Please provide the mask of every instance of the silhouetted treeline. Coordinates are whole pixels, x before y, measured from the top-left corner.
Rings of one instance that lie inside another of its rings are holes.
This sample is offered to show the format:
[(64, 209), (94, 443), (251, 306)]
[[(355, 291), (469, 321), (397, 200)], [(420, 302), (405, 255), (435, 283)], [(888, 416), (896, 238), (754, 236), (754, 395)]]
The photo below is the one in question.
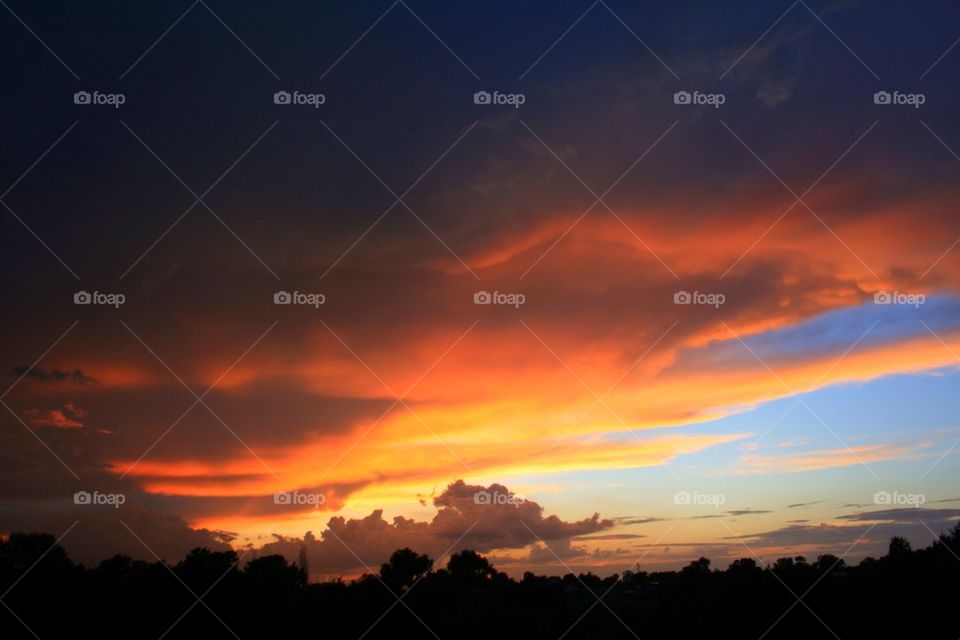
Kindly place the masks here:
[(194, 549), (183, 561), (171, 566), (116, 556), (89, 570), (73, 563), (47, 534), (13, 534), (0, 545), (0, 638), (124, 638), (238, 638), (242, 640), (288, 638), (424, 638), (457, 639), (660, 638), (893, 638), (956, 639), (960, 634), (960, 523), (928, 548), (913, 550), (903, 538), (892, 538), (887, 555), (851, 566), (834, 556), (783, 558), (763, 568), (750, 558), (739, 559), (722, 571), (711, 568), (709, 559), (701, 558), (681, 570), (658, 572), (629, 571), (605, 579), (589, 574), (548, 577), (526, 573), (519, 582), (496, 570), (485, 558), (469, 550), (452, 555), (445, 568), (434, 568), (432, 559), (408, 549), (397, 550), (376, 576), (309, 584), (304, 559), (291, 564), (279, 556), (261, 557), (239, 566), (236, 553)]

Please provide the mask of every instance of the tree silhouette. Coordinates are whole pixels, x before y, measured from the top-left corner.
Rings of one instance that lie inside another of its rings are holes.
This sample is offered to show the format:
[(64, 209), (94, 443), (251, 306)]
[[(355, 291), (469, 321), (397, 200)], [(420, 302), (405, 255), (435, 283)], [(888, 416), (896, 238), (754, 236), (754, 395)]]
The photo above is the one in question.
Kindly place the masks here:
[(234, 553), (195, 549), (174, 566), (117, 555), (90, 569), (73, 563), (51, 535), (14, 533), (0, 541), (0, 589), (5, 607), (0, 609), (0, 639), (73, 637), (120, 638), (231, 638), (233, 633), (245, 640), (294, 637), (364, 638), (431, 637), (476, 639), (495, 637), (553, 640), (587, 638), (763, 637), (767, 639), (852, 638), (957, 638), (960, 626), (954, 614), (960, 581), (960, 523), (925, 548), (915, 549), (903, 538), (892, 538), (886, 555), (850, 565), (828, 553), (809, 563), (804, 557), (781, 558), (764, 567), (751, 557), (735, 560), (724, 570), (714, 569), (707, 558), (699, 558), (678, 571), (645, 572), (636, 567), (605, 579), (593, 574), (540, 576), (527, 571), (519, 582), (496, 570), (486, 557), (467, 549), (452, 555), (445, 568), (435, 570), (433, 560), (408, 548), (395, 550), (378, 575), (308, 584), (305, 553), (292, 563), (278, 554), (245, 561)]
[(432, 568), (433, 562), (428, 556), (419, 554), (408, 548), (404, 548), (396, 551), (392, 554), (388, 562), (381, 565), (379, 574), (383, 581), (397, 591), (405, 591)]
[(447, 569), (453, 578), (459, 581), (469, 583), (493, 577), (497, 573), (487, 559), (473, 551), (469, 550), (465, 550), (454, 554), (450, 558), (448, 562)]

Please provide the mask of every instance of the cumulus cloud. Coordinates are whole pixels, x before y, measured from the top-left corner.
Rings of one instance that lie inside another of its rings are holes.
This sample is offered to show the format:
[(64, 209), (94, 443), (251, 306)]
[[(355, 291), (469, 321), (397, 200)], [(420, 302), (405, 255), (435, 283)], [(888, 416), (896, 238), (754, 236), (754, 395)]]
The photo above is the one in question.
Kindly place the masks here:
[(305, 547), (312, 574), (324, 575), (357, 572), (375, 568), (397, 548), (408, 547), (437, 559), (445, 552), (469, 549), (484, 553), (499, 549), (517, 549), (533, 545), (544, 553), (551, 553), (542, 545), (547, 544), (556, 551), (586, 553), (583, 549), (570, 545), (570, 538), (609, 529), (615, 525), (611, 519), (600, 519), (599, 514), (577, 521), (567, 522), (554, 515), (544, 516), (542, 506), (530, 500), (477, 502), (474, 496), (482, 492), (492, 495), (514, 496), (507, 487), (494, 483), (487, 487), (467, 484), (459, 480), (450, 485), (432, 501), (439, 511), (430, 522), (420, 522), (400, 516), (395, 517), (392, 523), (384, 520), (382, 510), (374, 510), (369, 516), (359, 519), (331, 518), (319, 538), (309, 531), (301, 538), (280, 537), (258, 550), (257, 555), (280, 554), (291, 560), (297, 558), (301, 548)]
[(572, 544), (568, 538), (549, 545), (539, 542), (535, 542), (531, 547), (527, 560), (536, 564), (552, 564), (556, 562), (561, 562), (567, 559), (583, 556), (589, 553), (586, 547)]

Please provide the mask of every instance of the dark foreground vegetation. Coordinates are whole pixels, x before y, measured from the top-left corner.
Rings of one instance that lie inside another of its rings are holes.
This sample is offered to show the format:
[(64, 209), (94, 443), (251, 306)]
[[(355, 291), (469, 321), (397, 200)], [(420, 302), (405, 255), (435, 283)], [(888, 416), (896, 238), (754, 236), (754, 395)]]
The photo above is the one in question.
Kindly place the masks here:
[(960, 637), (960, 524), (929, 547), (914, 551), (904, 539), (892, 538), (887, 555), (849, 566), (835, 556), (784, 558), (763, 568), (750, 558), (738, 560), (722, 571), (712, 569), (704, 557), (675, 572), (628, 572), (603, 579), (591, 574), (544, 577), (527, 573), (519, 582), (508, 577), (471, 550), (453, 554), (445, 568), (434, 568), (431, 560), (408, 549), (398, 550), (379, 572), (356, 580), (308, 584), (303, 561), (291, 564), (279, 556), (261, 557), (238, 568), (236, 554), (196, 549), (177, 565), (141, 562), (119, 555), (89, 570), (73, 563), (47, 534), (12, 534), (0, 547), (0, 638), (125, 638), (241, 638), (389, 638), (492, 639), (627, 638), (841, 638), (950, 638)]

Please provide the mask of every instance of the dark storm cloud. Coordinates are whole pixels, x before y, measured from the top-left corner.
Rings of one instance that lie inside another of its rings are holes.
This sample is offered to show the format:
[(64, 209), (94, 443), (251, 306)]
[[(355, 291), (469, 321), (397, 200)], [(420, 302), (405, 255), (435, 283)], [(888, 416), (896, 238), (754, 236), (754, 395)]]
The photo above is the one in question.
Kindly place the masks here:
[[(0, 448), (0, 498), (7, 499), (21, 498), (40, 501), (70, 496), (85, 485), (107, 491), (134, 492), (136, 484), (132, 478), (122, 479), (109, 472), (103, 461), (105, 452), (110, 451), (109, 443), (110, 436), (89, 428), (77, 429), (45, 429), (39, 434), (32, 435), (24, 426), (11, 417), (7, 419), (0, 418), (0, 423), (4, 436), (4, 446)], [(56, 458), (38, 441), (38, 437), (56, 453)]]
[(12, 374), (18, 378), (22, 377), (36, 380), (46, 383), (54, 383), (68, 381), (80, 384), (84, 384), (96, 382), (95, 379), (87, 375), (79, 368), (71, 371), (66, 371), (58, 369), (46, 369), (38, 367), (31, 367), (28, 365), (22, 365), (13, 368)]
[[(141, 500), (144, 504), (164, 512), (176, 513), (187, 519), (229, 517), (239, 513), (249, 517), (263, 517), (265, 525), (273, 519), (278, 521), (295, 514), (303, 515), (310, 514), (320, 515), (340, 510), (350, 495), (369, 484), (357, 482), (346, 484), (322, 484), (314, 486), (290, 487), (281, 492), (275, 492), (268, 495), (235, 496), (155, 495), (144, 495)], [(298, 503), (277, 502), (277, 493), (298, 494), (311, 497)], [(187, 478), (188, 483), (202, 490), (205, 484), (220, 481), (220, 479), (202, 478)], [(244, 479), (225, 477), (221, 480), (228, 482), (259, 478), (259, 475)]]
[[(367, 420), (377, 419), (389, 406), (393, 399), (335, 397), (311, 392), (289, 382), (268, 381), (249, 384), (241, 394), (215, 389), (204, 398), (214, 414), (199, 404), (184, 415), (195, 399), (173, 379), (158, 386), (122, 389), (92, 388), (83, 395), (84, 424), (93, 429), (88, 433), (42, 435), (70, 465), (96, 465), (96, 461), (136, 460), (150, 448), (149, 460), (178, 459), (185, 450), (209, 460), (244, 458), (251, 455), (230, 430), (251, 447), (273, 447), (302, 443), (317, 437), (342, 433)], [(0, 421), (11, 434), (8, 450), (35, 450), (38, 444), (6, 411)], [(29, 424), (36, 422), (38, 414), (24, 413)], [(0, 478), (12, 472), (13, 467), (7, 466), (0, 470)], [(56, 465), (56, 461), (46, 452), (50, 462)]]
[[(477, 130), (410, 195), (411, 206), (439, 228), (455, 249), (466, 254), (506, 225), (548, 216), (564, 200), (590, 202), (590, 196), (530, 135), (523, 135), (541, 157), (535, 164), (517, 143), (521, 118), (542, 135), (598, 192), (615, 179), (668, 124), (681, 117), (687, 127), (716, 128), (730, 146), (697, 145), (702, 136), (681, 134), (621, 185), (613, 196), (628, 201), (639, 193), (658, 201), (680, 168), (701, 178), (683, 185), (702, 205), (722, 187), (727, 195), (747, 169), (762, 170), (748, 154), (728, 153), (738, 146), (710, 114), (677, 109), (669, 98), (681, 86), (710, 82), (728, 93), (745, 123), (765, 131), (775, 120), (754, 112), (789, 109), (778, 121), (805, 109), (821, 116), (816, 123), (834, 131), (862, 121), (850, 106), (859, 102), (855, 90), (837, 91), (846, 84), (871, 96), (874, 79), (803, 6), (797, 6), (742, 60), (725, 82), (716, 80), (781, 13), (761, 8), (744, 16), (718, 13), (711, 3), (689, 3), (682, 8), (660, 8), (653, 23), (649, 7), (625, 5), (616, 8), (627, 24), (650, 25), (643, 35), (682, 78), (679, 82), (616, 22), (596, 15), (578, 25), (525, 79), (521, 88), (530, 94), (521, 115), (511, 114), (516, 130), (500, 139)], [(272, 109), (268, 99), (278, 83), (208, 15), (192, 11), (175, 32), (182, 40), (150, 53), (128, 78), (130, 122), (195, 189), (210, 183), (280, 113), (283, 124), (214, 193), (214, 209), (226, 208), (247, 225), (262, 212), (283, 208), (291, 225), (261, 234), (255, 243), (271, 265), (286, 262), (279, 235), (297, 228), (303, 247), (327, 242), (328, 263), (392, 202), (390, 195), (317, 121), (316, 113)], [(429, 38), (402, 38), (408, 26), (398, 10), (387, 17), (376, 33), (342, 61), (322, 83), (331, 96), (323, 111), (324, 119), (397, 191), (412, 183), (473, 120), (504, 120), (505, 114), (477, 109), (469, 99), (476, 83), (452, 56)], [(380, 12), (368, 6), (338, 6), (334, 15), (307, 4), (295, 3), (272, 17), (270, 33), (248, 8), (226, 11), (225, 20), (244, 34), (284, 81), (319, 76), (350, 44), (351, 26), (360, 33)], [(464, 16), (453, 8), (433, 6), (427, 21), (447, 37), (455, 36), (462, 54), (488, 83), (494, 71), (516, 77), (577, 17), (560, 10), (548, 21), (532, 6), (512, 6), (511, 15), (528, 31), (521, 43), (502, 38), (493, 52), (480, 33), (500, 33), (504, 25), (493, 14)], [(120, 75), (156, 35), (151, 28), (177, 18), (161, 8), (142, 9), (140, 19), (104, 26), (91, 9), (77, 8), (70, 20), (120, 47), (116, 56), (100, 57), (62, 23), (39, 8), (32, 11), (66, 42), (87, 74)], [(115, 137), (101, 136), (101, 144), (136, 163), (107, 195), (131, 205), (153, 206), (147, 198), (132, 198), (133, 185), (147, 183), (175, 209), (179, 197), (189, 197), (123, 130)], [(895, 8), (880, 14), (859, 7), (838, 10), (816, 6), (815, 10), (856, 33), (863, 24), (902, 23)], [(797, 152), (805, 145), (782, 144), (770, 150), (778, 157), (770, 163), (785, 175), (784, 165), (818, 175), (843, 149), (823, 159)], [(918, 74), (951, 43), (945, 18), (905, 57)], [(26, 96), (40, 84), (58, 90), (71, 82), (66, 73), (28, 74), (21, 69), (13, 78)], [(164, 229), (162, 210), (124, 228), (146, 248)], [(863, 37), (854, 48), (875, 67), (890, 66), (890, 49), (879, 39)], [(224, 46), (201, 60), (211, 72), (233, 67), (234, 73), (182, 74), (177, 70), (206, 49), (194, 46), (207, 40)], [(465, 175), (474, 177), (483, 198), (452, 199)], [(99, 173), (96, 164), (67, 179), (65, 194)], [(385, 220), (408, 219), (407, 240), (424, 235), (421, 227), (400, 209)], [(245, 136), (226, 136), (205, 124), (212, 120), (241, 127)], [(62, 72), (53, 60), (30, 56), (31, 68)], [(578, 45), (614, 40), (620, 47), (591, 47), (590, 57), (578, 53)], [(258, 179), (262, 166), (281, 166), (268, 185)], [(128, 264), (137, 256), (116, 243), (111, 248)], [(802, 126), (777, 132), (802, 142)], [(21, 104), (10, 104), (9, 111), (40, 119)], [(12, 33), (25, 48), (37, 45), (18, 30)], [(405, 142), (402, 160), (384, 150)], [(840, 65), (846, 74), (822, 74), (827, 65)], [(327, 180), (316, 180), (310, 166), (322, 166)], [(164, 242), (185, 243), (190, 234), (174, 234)], [(195, 210), (185, 225), (210, 217)], [(210, 149), (203, 160), (193, 157), (192, 148)], [(805, 88), (801, 99), (786, 91), (797, 85)], [(17, 129), (17, 148), (30, 148)], [(389, 119), (377, 113), (388, 104)], [(281, 43), (271, 33), (285, 34)]]
[(203, 547), (217, 551), (229, 551), (232, 535), (226, 532), (213, 532), (206, 529), (192, 529), (178, 516), (150, 510), (130, 503), (117, 509), (110, 506), (85, 506), (45, 519), (40, 530), (60, 535), (76, 524), (60, 542), (72, 559), (90, 566), (119, 553), (151, 562), (158, 558), (173, 563), (180, 561), (192, 548)]

